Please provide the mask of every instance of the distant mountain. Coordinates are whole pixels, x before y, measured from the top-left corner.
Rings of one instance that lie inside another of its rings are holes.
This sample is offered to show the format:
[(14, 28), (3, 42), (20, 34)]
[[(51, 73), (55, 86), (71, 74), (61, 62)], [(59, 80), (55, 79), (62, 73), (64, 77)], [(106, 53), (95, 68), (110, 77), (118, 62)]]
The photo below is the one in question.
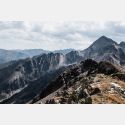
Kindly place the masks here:
[(98, 39), (90, 46), (86, 49), (82, 51), (81, 52), (81, 53), (84, 58), (84, 59), (88, 59), (89, 58), (93, 59), (97, 61), (108, 61), (112, 63), (117, 65), (121, 65), (125, 64), (125, 54), (122, 48), (121, 47), (121, 46), (111, 39), (106, 37), (107, 36), (103, 36)]
[(65, 55), (66, 54), (72, 51), (75, 51), (75, 49), (65, 49), (61, 50), (56, 50), (51, 52), (57, 53), (61, 53)]
[(49, 51), (47, 51), (40, 49), (36, 49), (22, 50), (8, 50), (0, 49), (0, 64), (3, 63), (4, 63), (15, 60), (23, 59), (28, 57), (32, 57), (36, 55), (39, 55), (45, 53), (49, 53)]
[(54, 53), (61, 53), (65, 55), (66, 54), (74, 50), (75, 49), (67, 49), (61, 50), (49, 51), (41, 49), (32, 49), (18, 50), (8, 50), (0, 49), (0, 64), (1, 64), (11, 61), (15, 60), (24, 59), (30, 57), (32, 57), (38, 55), (45, 54), (53, 52)]
[(32, 57), (37, 55), (49, 53), (50, 51), (45, 50), (41, 49), (27, 49), (23, 50), (19, 50), (19, 52), (21, 52), (28, 56), (28, 57)]
[(28, 57), (25, 53), (14, 51), (8, 50), (0, 49), (0, 64), (3, 63), (5, 63), (9, 61), (21, 59)]

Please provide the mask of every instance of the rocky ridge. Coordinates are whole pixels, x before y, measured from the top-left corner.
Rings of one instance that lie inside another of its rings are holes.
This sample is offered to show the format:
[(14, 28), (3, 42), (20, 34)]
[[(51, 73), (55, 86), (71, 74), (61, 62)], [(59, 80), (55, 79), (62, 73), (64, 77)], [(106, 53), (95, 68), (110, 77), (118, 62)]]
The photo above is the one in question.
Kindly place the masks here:
[[(54, 81), (49, 84), (41, 93), (41, 94), (36, 96), (30, 103), (34, 103), (57, 104), (78, 104), (76, 103), (82, 104), (103, 103), (101, 104), (108, 103), (125, 103), (125, 73), (123, 72), (118, 69), (118, 67), (116, 67), (108, 62), (104, 62), (104, 61), (99, 63), (93, 60), (89, 59), (88, 59), (84, 61), (83, 61), (78, 65), (73, 65), (65, 71)], [(122, 75), (121, 76), (121, 71), (122, 73)]]

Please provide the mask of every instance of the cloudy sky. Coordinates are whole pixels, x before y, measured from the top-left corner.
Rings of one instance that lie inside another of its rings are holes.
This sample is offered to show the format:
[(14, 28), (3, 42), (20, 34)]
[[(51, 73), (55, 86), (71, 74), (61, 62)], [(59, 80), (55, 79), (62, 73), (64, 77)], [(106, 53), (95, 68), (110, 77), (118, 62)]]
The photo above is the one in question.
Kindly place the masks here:
[(0, 48), (7, 49), (28, 49), (39, 48), (47, 50), (53, 50), (69, 48), (81, 49), (85, 49), (86, 48), (92, 43), (101, 36), (104, 35), (111, 38), (119, 43), (119, 42), (124, 41), (125, 41), (125, 23), (123, 22), (77, 22), (79, 21), (73, 22), (33, 22), (13, 21), (8, 21), (10, 22), (3, 21), (5, 22), (0, 22)]

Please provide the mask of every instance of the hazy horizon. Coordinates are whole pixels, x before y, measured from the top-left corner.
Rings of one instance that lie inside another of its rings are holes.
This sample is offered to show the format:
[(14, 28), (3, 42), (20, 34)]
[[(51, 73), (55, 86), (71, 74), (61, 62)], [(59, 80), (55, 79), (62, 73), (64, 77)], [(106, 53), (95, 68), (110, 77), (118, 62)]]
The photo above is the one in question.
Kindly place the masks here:
[(0, 49), (13, 50), (35, 49), (40, 49), (53, 51), (55, 50), (70, 49), (82, 50), (88, 47), (92, 44), (95, 40), (104, 35), (110, 38), (119, 43), (122, 41), (125, 41), (125, 35), (124, 37), (125, 29), (125, 23), (121, 22), (97, 22), (83, 21), (57, 22), (36, 22), (16, 21), (0, 21)]
[(28, 49), (6, 49), (0, 48), (0, 50), (10, 50), (14, 51), (18, 50), (16, 51), (29, 50), (40, 50), (51, 51), (49, 52), (53, 51), (64, 50), (71, 50), (69, 49), (77, 50), (81, 50), (79, 49), (69, 48), (59, 49), (51, 50), (47, 50), (40, 48), (35, 48), (37, 49), (32, 48)]

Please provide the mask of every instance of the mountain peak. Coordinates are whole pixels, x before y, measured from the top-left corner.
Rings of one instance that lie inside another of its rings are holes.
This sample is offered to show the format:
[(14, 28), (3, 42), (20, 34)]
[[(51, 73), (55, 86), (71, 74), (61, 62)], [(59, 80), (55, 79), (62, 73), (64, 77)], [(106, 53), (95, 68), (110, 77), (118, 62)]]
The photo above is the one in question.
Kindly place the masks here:
[(116, 42), (112, 40), (112, 39), (107, 37), (103, 35), (104, 36), (102, 36), (98, 39), (95, 41), (101, 40), (105, 40), (106, 43), (106, 41), (109, 42), (116, 43)]
[(102, 36), (96, 40), (91, 46), (91, 47), (102, 48), (102, 47), (109, 46), (115, 44), (117, 45), (117, 43), (111, 39), (105, 36)]
[(109, 37), (107, 37), (103, 35), (104, 36), (102, 36), (98, 39), (107, 39)]

